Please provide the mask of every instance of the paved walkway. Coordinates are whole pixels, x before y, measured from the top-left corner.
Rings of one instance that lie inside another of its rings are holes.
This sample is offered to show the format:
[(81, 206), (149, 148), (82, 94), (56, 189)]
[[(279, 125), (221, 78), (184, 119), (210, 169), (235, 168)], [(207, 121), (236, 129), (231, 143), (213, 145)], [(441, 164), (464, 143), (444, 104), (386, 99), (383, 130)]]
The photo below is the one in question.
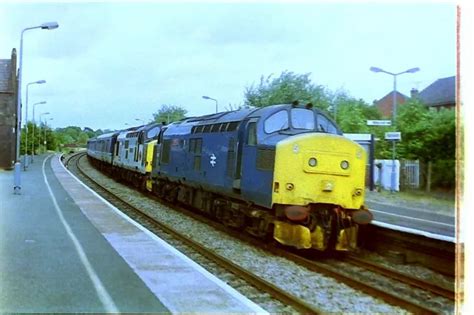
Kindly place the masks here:
[(69, 174), (55, 157), (38, 156), (29, 168), (21, 173), (21, 195), (13, 195), (13, 171), (0, 171), (0, 313), (188, 313), (192, 312), (203, 313), (266, 313), (262, 309), (213, 276), (167, 244), (116, 210), (74, 179)]
[(399, 193), (381, 192), (366, 190), (366, 201), (369, 207), (371, 203), (384, 204), (394, 207), (397, 207), (405, 209), (411, 209), (419, 211), (439, 214), (454, 217), (455, 215), (455, 203), (444, 200), (441, 201), (433, 199), (420, 197), (418, 201), (415, 196), (410, 196), (410, 198), (405, 197), (404, 195)]
[[(0, 171), (0, 312), (109, 312), (113, 311), (144, 312), (167, 312), (166, 308), (156, 298), (92, 225), (65, 191), (53, 174), (50, 167), (45, 167), (43, 172), (44, 156), (36, 158), (26, 171), (22, 171), (22, 189), (20, 195), (13, 195), (13, 171)], [(47, 182), (54, 191), (57, 205), (61, 210), (62, 217), (58, 215), (54, 202), (48, 191)], [(96, 285), (93, 278), (99, 274), (102, 287)], [(69, 230), (63, 225), (63, 220), (68, 223)], [(84, 264), (84, 252), (88, 263)], [(78, 250), (77, 240), (82, 251)], [(76, 239), (70, 238), (72, 232)]]

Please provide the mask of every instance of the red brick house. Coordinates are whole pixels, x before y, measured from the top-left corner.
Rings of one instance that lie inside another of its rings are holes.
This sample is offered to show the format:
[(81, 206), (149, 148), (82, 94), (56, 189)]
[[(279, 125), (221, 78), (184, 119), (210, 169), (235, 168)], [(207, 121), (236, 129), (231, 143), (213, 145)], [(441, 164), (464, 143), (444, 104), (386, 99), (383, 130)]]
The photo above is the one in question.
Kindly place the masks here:
[[(379, 100), (374, 100), (374, 104), (379, 110), (382, 114), (384, 118), (392, 119), (393, 101), (393, 94), (394, 92), (392, 91), (385, 96)], [(397, 103), (397, 112), (398, 110), (398, 106), (399, 106), (406, 102), (409, 98), (403, 94), (397, 91), (396, 97)]]
[(17, 109), (17, 88), (16, 53), (16, 49), (12, 49), (11, 59), (0, 59), (0, 168), (7, 169), (13, 168), (16, 158), (16, 149)]

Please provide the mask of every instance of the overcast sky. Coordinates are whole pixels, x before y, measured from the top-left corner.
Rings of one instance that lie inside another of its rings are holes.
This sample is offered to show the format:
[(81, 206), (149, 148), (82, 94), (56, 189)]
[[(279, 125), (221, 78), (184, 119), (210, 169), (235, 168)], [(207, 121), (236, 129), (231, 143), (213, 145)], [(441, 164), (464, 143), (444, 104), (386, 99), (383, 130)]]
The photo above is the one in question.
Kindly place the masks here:
[(370, 66), (377, 66), (391, 72), (401, 72), (413, 67), (421, 67), (421, 72), (399, 76), (398, 90), (408, 96), (411, 88), (423, 89), (436, 80), (456, 74), (456, 8), (454, 4), (427, 3), (418, 4), (270, 3), (176, 3), (122, 3), (109, 4), (73, 3), (0, 3), (0, 59), (9, 59), (13, 47), (19, 49), (21, 29), (56, 20), (60, 28), (50, 31), (38, 29), (24, 32), (23, 91), (26, 83), (44, 79), (48, 84), (29, 86), (29, 116), (31, 120), (33, 103), (47, 100), (47, 104), (37, 106), (37, 113), (48, 111), (54, 119), (49, 123), (54, 127), (76, 126), (106, 129), (120, 129), (126, 127), (124, 123), (136, 124), (135, 118), (149, 120), (162, 104), (180, 105), (188, 109), (188, 115), (200, 115), (215, 112), (215, 103), (201, 98), (205, 95), (218, 99), (220, 110), (243, 103), (245, 87), (258, 82), (261, 75), (278, 75), (285, 70), (301, 74), (310, 72), (312, 81), (333, 91), (343, 89), (354, 97), (364, 99), (368, 104), (392, 91), (393, 78), (386, 74), (369, 72)]

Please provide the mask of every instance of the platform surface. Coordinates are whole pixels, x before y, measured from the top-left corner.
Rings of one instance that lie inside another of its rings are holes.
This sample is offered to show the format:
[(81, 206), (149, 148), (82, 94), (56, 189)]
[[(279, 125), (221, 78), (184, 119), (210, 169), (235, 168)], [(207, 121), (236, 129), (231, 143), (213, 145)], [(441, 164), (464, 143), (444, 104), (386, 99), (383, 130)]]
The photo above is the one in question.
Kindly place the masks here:
[(57, 156), (38, 156), (21, 175), (21, 195), (13, 195), (13, 171), (0, 171), (0, 312), (77, 312), (180, 313), (184, 312), (213, 313), (266, 313), (261, 308), (212, 275), (154, 235), (121, 213), (75, 179), (61, 164)]

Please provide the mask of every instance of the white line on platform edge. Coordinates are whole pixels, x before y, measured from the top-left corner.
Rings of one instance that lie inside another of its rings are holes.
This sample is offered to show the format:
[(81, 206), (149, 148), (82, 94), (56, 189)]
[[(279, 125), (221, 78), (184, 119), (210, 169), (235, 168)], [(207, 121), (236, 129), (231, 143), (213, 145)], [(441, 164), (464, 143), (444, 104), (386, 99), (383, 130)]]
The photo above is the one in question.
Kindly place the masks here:
[(267, 315), (270, 314), (257, 304), (253, 302), (234, 289), (198, 264), (150, 231), (129, 217), (81, 181), (65, 167), (61, 160), (60, 154), (58, 157), (59, 163), (63, 168), (66, 171), (79, 183), (107, 205), (116, 213), (129, 222), (138, 228), (162, 246), (166, 248), (176, 255), (190, 264), (199, 271), (207, 278), (216, 284), (232, 296), (254, 311), (257, 314)]
[(453, 237), (442, 235), (432, 233), (425, 231), (418, 230), (406, 227), (390, 224), (378, 221), (372, 221), (371, 224), (389, 229), (408, 233), (412, 234), (421, 235), (426, 237), (440, 240), (449, 242), (456, 243), (456, 239)]
[(73, 243), (75, 247), (76, 251), (90, 278), (93, 284), (99, 298), (104, 307), (106, 312), (111, 313), (117, 313), (120, 311), (118, 309), (91, 265), (80, 243), (67, 222), (64, 217), (51, 188), (47, 179), (45, 171), (45, 162), (53, 155), (50, 155), (44, 159), (42, 169), (44, 180), (58, 215), (69, 237)]

